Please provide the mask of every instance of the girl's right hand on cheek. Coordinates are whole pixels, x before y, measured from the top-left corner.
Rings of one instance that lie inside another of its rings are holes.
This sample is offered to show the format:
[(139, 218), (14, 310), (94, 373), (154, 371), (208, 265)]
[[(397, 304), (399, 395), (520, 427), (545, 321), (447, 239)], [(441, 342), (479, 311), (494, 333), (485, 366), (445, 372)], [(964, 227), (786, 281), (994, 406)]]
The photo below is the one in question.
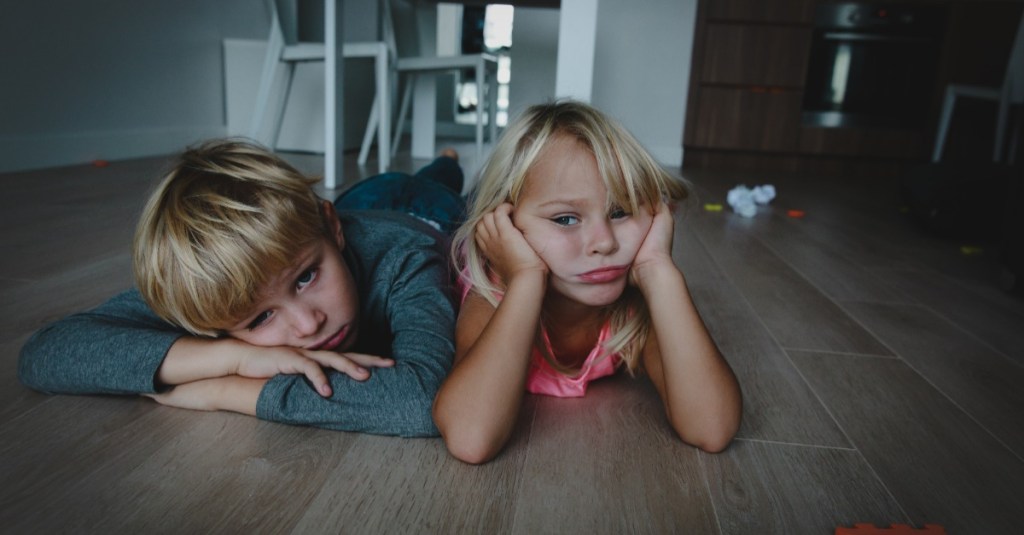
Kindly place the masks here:
[(536, 271), (546, 275), (548, 271), (547, 266), (526, 240), (523, 234), (513, 223), (511, 217), (513, 206), (504, 202), (493, 211), (485, 215), (477, 225), (475, 231), (475, 241), (487, 258), (490, 265), (506, 284), (518, 274)]

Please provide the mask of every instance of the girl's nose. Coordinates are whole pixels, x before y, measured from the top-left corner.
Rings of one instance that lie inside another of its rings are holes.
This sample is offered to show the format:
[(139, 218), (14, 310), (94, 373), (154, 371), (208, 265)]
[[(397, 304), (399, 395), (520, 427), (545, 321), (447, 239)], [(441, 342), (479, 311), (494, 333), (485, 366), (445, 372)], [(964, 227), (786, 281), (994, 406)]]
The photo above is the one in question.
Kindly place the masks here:
[(609, 221), (605, 219), (601, 219), (590, 226), (588, 245), (588, 250), (590, 254), (610, 254), (615, 252), (618, 248), (617, 240)]

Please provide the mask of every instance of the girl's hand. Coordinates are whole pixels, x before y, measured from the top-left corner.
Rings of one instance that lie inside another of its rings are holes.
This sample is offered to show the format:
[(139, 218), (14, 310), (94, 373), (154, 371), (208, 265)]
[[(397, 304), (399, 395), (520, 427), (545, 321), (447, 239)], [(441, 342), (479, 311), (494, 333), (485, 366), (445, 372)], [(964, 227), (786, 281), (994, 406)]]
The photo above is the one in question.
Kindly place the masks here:
[(519, 229), (511, 221), (512, 205), (504, 202), (492, 212), (485, 215), (477, 225), (475, 237), (476, 242), (487, 258), (491, 267), (507, 285), (517, 274), (535, 271), (547, 275), (548, 267), (529, 244)]
[(279, 374), (302, 374), (311, 382), (318, 393), (324, 397), (329, 397), (332, 391), (323, 368), (329, 368), (341, 372), (358, 381), (369, 379), (371, 367), (390, 367), (394, 365), (394, 360), (371, 355), (356, 353), (338, 353), (330, 351), (317, 351), (288, 347), (266, 347), (250, 346), (246, 344), (242, 349), (245, 353), (239, 360), (235, 374), (243, 377), (256, 378), (269, 378)]
[(668, 268), (677, 269), (671, 257), (671, 253), (674, 230), (674, 219), (671, 208), (663, 202), (657, 205), (652, 224), (638, 252), (631, 269), (630, 280), (635, 285), (642, 285), (644, 278), (654, 271)]

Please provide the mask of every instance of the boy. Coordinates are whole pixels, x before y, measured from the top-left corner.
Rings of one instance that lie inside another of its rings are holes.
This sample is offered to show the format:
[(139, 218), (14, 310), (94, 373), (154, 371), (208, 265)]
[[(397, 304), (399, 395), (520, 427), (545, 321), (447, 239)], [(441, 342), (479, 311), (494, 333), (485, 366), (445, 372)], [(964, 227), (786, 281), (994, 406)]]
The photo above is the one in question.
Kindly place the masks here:
[[(451, 229), (463, 214), (462, 175), (453, 150), (413, 176), (391, 173), (366, 179), (331, 204), (314, 195), (310, 180), (264, 148), (239, 140), (217, 140), (185, 151), (145, 205), (132, 248), (137, 289), (125, 292), (90, 311), (74, 314), (36, 332), (24, 346), (19, 359), (19, 379), (29, 387), (49, 393), (143, 394), (167, 405), (200, 410), (230, 410), (274, 421), (342, 430), (406, 436), (436, 436), (429, 409), (452, 360), (454, 312), (444, 236), (431, 227)], [(409, 211), (423, 220), (396, 212), (358, 211), (356, 207)]]

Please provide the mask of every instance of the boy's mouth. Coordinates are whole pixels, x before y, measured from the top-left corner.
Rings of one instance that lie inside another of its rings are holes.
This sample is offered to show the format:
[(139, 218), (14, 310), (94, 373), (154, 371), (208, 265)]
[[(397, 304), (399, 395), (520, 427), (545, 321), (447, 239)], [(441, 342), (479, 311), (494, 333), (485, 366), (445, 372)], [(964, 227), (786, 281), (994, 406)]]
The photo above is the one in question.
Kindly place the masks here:
[(349, 333), (350, 327), (351, 324), (346, 324), (336, 333), (325, 340), (308, 348), (310, 350), (318, 350), (327, 351), (332, 350), (342, 345), (342, 343), (346, 338)]

